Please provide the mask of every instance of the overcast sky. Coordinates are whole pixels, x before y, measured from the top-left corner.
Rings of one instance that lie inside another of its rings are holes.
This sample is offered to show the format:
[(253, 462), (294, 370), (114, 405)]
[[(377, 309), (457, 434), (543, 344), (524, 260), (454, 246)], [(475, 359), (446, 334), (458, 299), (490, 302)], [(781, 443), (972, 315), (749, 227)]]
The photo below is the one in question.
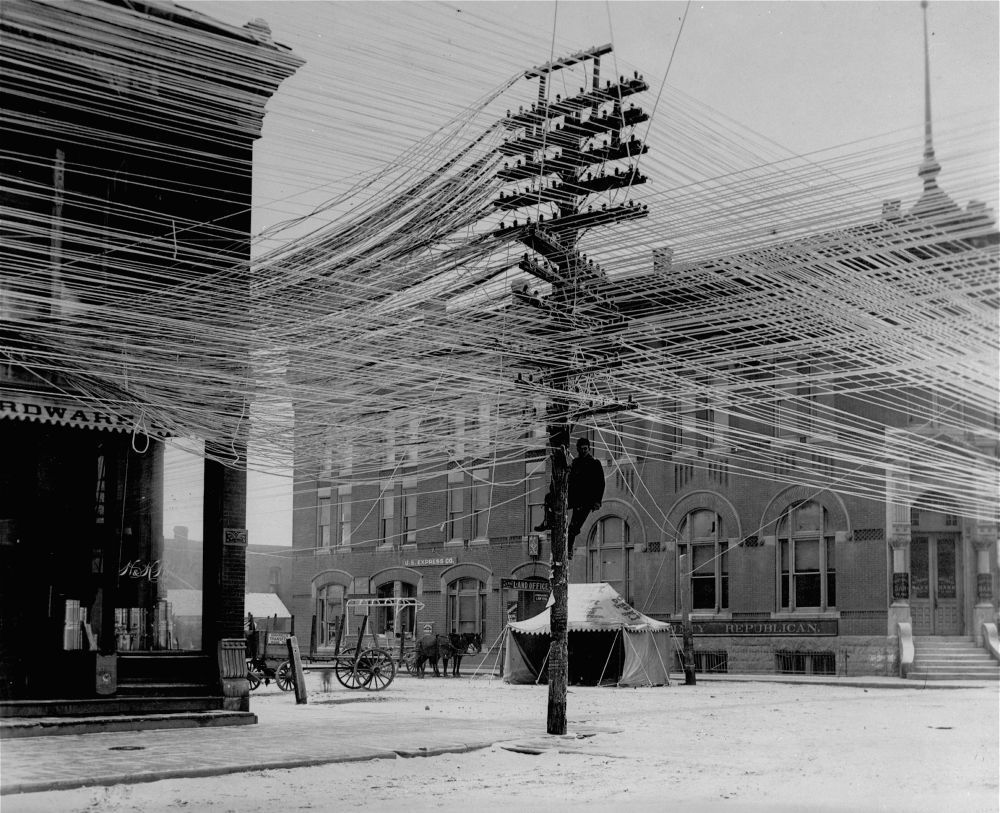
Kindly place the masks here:
[[(255, 150), (255, 232), (311, 208), (356, 175), (377, 167), (522, 70), (582, 48), (612, 42), (616, 50), (607, 74), (640, 70), (651, 86), (649, 110), (663, 80), (731, 120), (736, 128), (760, 134), (787, 154), (806, 154), (888, 133), (922, 128), (924, 113), (923, 18), (919, 2), (631, 2), (407, 2), (206, 2), (186, 2), (187, 6), (236, 26), (256, 17), (268, 21), (276, 41), (289, 46), (307, 62), (269, 101), (263, 136)], [(949, 186), (948, 163), (964, 151), (997, 165), (998, 76), (998, 2), (936, 2), (929, 5), (933, 116), (941, 185), (963, 205), (968, 201)], [(249, 522), (252, 543), (291, 544), (290, 479), (250, 476)], [(185, 500), (168, 499), (166, 532), (176, 524), (189, 524), (193, 537), (200, 536), (200, 509), (192, 511)], [(188, 477), (200, 464), (184, 466), (168, 461), (168, 475), (184, 491), (199, 490)], [(670, 161), (670, 144), (657, 142), (652, 130), (647, 140), (663, 161)], [(918, 193), (916, 174), (921, 154), (913, 154), (913, 195)], [(657, 109), (656, 117), (670, 116), (670, 109)], [(962, 141), (950, 139), (949, 133), (964, 133)], [(986, 202), (997, 206), (996, 189)]]

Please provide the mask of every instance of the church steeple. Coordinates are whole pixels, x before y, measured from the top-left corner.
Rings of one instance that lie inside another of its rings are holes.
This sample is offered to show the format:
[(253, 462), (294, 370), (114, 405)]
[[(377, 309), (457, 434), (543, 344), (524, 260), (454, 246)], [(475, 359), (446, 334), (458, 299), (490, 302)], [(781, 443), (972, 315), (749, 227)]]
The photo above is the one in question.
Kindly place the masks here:
[(941, 168), (935, 158), (933, 143), (931, 105), (929, 39), (927, 17), (928, 0), (922, 0), (924, 37), (925, 63), (925, 134), (924, 159), (917, 174), (923, 179), (925, 193), (937, 187), (936, 178)]
[(942, 217), (951, 218), (962, 211), (937, 184), (937, 176), (942, 168), (936, 160), (933, 141), (931, 104), (930, 63), (927, 0), (922, 0), (924, 35), (925, 122), (924, 127), (925, 134), (923, 159), (918, 170), (918, 177), (923, 181), (923, 191), (910, 213), (921, 217), (934, 219), (937, 225), (943, 225)]

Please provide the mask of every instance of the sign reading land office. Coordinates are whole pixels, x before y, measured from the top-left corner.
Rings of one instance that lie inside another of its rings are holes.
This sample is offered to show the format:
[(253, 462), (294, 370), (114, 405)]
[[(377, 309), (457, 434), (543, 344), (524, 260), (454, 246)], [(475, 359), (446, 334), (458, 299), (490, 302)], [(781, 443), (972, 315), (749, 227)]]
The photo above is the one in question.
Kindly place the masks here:
[(783, 620), (769, 620), (748, 622), (726, 621), (691, 621), (693, 635), (713, 636), (838, 636), (838, 619), (824, 619), (807, 621)]
[(548, 588), (548, 581), (544, 579), (525, 579), (501, 578), (501, 589), (508, 589), (529, 592), (533, 591), (544, 590)]

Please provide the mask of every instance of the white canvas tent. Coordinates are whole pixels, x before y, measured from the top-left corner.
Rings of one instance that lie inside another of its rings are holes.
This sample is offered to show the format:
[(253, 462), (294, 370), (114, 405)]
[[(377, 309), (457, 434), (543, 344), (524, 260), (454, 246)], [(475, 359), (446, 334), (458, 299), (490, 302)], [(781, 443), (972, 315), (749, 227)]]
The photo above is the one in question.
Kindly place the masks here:
[[(670, 624), (653, 619), (635, 610), (608, 583), (568, 584), (568, 631), (570, 682), (595, 682), (614, 680), (622, 686), (669, 685), (668, 669), (672, 659)], [(511, 683), (532, 683), (544, 679), (543, 671), (550, 641), (550, 616), (552, 601), (550, 596), (548, 609), (530, 619), (509, 623), (504, 663), (504, 679)]]

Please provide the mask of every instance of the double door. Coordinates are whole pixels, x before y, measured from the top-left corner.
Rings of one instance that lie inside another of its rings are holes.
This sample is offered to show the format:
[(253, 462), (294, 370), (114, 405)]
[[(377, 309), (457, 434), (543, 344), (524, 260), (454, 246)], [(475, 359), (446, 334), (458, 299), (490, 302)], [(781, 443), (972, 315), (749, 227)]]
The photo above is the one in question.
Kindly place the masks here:
[(914, 635), (958, 635), (962, 633), (962, 624), (960, 600), (958, 588), (960, 570), (959, 555), (959, 539), (957, 534), (924, 534), (915, 536), (911, 539), (910, 552), (910, 565), (911, 587), (910, 606)]

